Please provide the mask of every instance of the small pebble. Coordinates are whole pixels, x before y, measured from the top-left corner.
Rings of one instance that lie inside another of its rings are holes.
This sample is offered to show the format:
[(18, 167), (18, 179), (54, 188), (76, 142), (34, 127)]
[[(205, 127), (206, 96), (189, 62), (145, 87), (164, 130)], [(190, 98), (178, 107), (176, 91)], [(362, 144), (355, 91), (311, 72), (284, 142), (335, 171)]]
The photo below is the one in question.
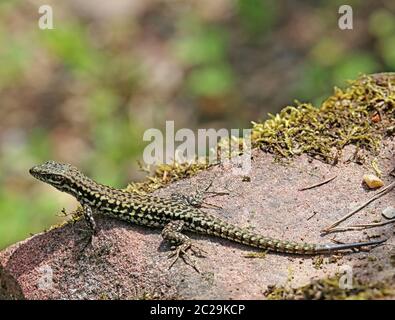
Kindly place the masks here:
[(382, 214), (385, 218), (389, 219), (391, 219), (395, 218), (395, 208), (393, 207), (389, 207), (385, 208), (382, 212)]
[(384, 184), (384, 183), (381, 179), (376, 176), (372, 174), (366, 174), (363, 176), (363, 180), (370, 189), (375, 189), (383, 186)]

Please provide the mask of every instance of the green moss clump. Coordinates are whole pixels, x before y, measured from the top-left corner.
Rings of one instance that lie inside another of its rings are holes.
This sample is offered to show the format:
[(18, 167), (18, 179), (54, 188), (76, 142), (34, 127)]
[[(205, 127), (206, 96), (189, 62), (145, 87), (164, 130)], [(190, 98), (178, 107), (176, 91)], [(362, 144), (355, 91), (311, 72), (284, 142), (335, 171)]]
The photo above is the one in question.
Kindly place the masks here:
[(271, 300), (356, 300), (379, 299), (387, 297), (393, 297), (395, 294), (395, 289), (390, 287), (384, 283), (364, 284), (358, 281), (354, 281), (352, 289), (343, 289), (339, 287), (339, 276), (327, 278), (314, 281), (307, 285), (298, 288), (278, 287), (274, 286), (269, 288), (265, 293), (266, 297)]
[[(288, 159), (304, 153), (329, 163), (336, 164), (344, 147), (351, 144), (355, 145), (357, 150), (365, 150), (375, 153), (379, 151), (383, 137), (395, 134), (395, 73), (383, 73), (371, 76), (362, 76), (357, 80), (350, 82), (350, 86), (345, 89), (335, 88), (333, 95), (323, 102), (320, 108), (316, 108), (312, 104), (297, 102), (295, 106), (287, 106), (277, 115), (270, 115), (269, 119), (263, 122), (253, 122), (251, 142), (253, 147), (275, 154), (277, 158)], [(169, 183), (192, 176), (209, 167), (208, 161), (204, 158), (191, 163), (184, 163), (162, 164), (156, 167), (153, 174), (148, 175), (144, 182), (130, 183), (126, 190), (130, 192), (146, 193), (151, 192)], [(216, 147), (216, 155), (225, 155), (229, 152), (229, 158), (240, 154), (240, 152), (231, 153), (230, 150), (243, 150), (244, 146), (243, 138), (232, 137), (221, 140)], [(356, 151), (355, 159), (357, 162), (358, 156)]]
[(180, 163), (174, 162), (171, 164), (164, 164), (158, 165), (155, 169), (153, 174), (148, 176), (145, 181), (139, 182), (134, 182), (129, 184), (126, 190), (130, 192), (143, 193), (147, 193), (152, 192), (160, 188), (165, 185), (178, 180), (185, 178), (190, 177), (194, 175), (200, 171), (207, 169), (209, 166), (208, 162), (200, 160), (195, 162), (189, 163)]
[(330, 163), (336, 163), (340, 157), (341, 151), (346, 145), (353, 144), (359, 149), (363, 149), (373, 152), (378, 152), (383, 136), (394, 133), (390, 130), (395, 124), (395, 74), (382, 74), (375, 76), (363, 76), (356, 80), (351, 82), (350, 86), (344, 90), (335, 87), (334, 94), (330, 97), (318, 109), (309, 103), (296, 102), (296, 106), (289, 106), (283, 109), (280, 113), (261, 123), (253, 122), (252, 139), (253, 145), (278, 156), (287, 158), (305, 153)]

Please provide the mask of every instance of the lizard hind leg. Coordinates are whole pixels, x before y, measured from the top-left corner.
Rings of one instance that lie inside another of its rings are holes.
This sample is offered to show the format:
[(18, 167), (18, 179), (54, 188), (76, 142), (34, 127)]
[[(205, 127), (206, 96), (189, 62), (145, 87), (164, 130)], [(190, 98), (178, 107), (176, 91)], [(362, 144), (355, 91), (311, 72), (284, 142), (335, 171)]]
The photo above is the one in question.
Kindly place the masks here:
[(174, 258), (169, 267), (169, 270), (181, 256), (185, 263), (191, 266), (198, 272), (199, 272), (194, 262), (188, 255), (187, 251), (191, 250), (193, 254), (199, 256), (203, 256), (203, 250), (195, 246), (192, 242), (190, 238), (181, 232), (184, 226), (184, 222), (180, 220), (176, 220), (168, 223), (163, 229), (161, 234), (164, 240), (168, 241), (175, 246), (173, 252), (169, 256), (169, 258)]

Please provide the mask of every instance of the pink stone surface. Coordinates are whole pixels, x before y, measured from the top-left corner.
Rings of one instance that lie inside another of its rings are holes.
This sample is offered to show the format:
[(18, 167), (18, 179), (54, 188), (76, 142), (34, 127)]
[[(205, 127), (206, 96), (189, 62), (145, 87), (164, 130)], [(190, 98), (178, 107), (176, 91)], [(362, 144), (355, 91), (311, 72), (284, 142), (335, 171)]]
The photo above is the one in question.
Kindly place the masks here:
[[(126, 299), (149, 298), (180, 299), (265, 299), (264, 293), (269, 285), (289, 285), (295, 287), (307, 284), (312, 280), (333, 275), (344, 268), (351, 268), (354, 278), (371, 282), (379, 281), (394, 282), (394, 224), (371, 229), (321, 236), (320, 230), (327, 226), (373, 195), (375, 191), (368, 191), (362, 184), (362, 176), (369, 171), (367, 166), (341, 162), (334, 167), (305, 156), (298, 157), (288, 164), (274, 163), (271, 155), (255, 150), (253, 154), (251, 179), (248, 183), (232, 172), (232, 164), (226, 164), (210, 168), (194, 177), (180, 181), (156, 192), (163, 197), (175, 192), (190, 194), (199, 186), (205, 186), (214, 178), (213, 191), (228, 191), (229, 195), (210, 198), (207, 202), (223, 207), (219, 209), (203, 209), (228, 221), (245, 227), (249, 227), (262, 234), (288, 240), (327, 243), (334, 239), (346, 242), (382, 238), (388, 238), (386, 244), (366, 252), (354, 252), (332, 256), (323, 256), (323, 264), (318, 269), (314, 263), (317, 258), (267, 253), (264, 258), (250, 259), (244, 256), (258, 250), (224, 240), (193, 234), (189, 234), (196, 244), (208, 253), (204, 258), (195, 258), (200, 274), (180, 260), (169, 270), (169, 246), (161, 241), (160, 230), (135, 226), (109, 218), (97, 218), (100, 231), (92, 246), (80, 253), (81, 245), (77, 242), (81, 235), (75, 228), (84, 227), (82, 222), (71, 224), (39, 234), (11, 246), (0, 253), (0, 296), (4, 298), (49, 299)], [(369, 223), (375, 220), (383, 221), (382, 210), (389, 206), (395, 206), (394, 190), (370, 205), (341, 225)], [(386, 140), (378, 159), (379, 165), (384, 173), (383, 179), (387, 185), (395, 179), (387, 174), (395, 167), (394, 148), (394, 138)], [(336, 180), (320, 187), (304, 191), (297, 190), (324, 180), (336, 174)], [(352, 147), (344, 151), (344, 160), (352, 154)]]

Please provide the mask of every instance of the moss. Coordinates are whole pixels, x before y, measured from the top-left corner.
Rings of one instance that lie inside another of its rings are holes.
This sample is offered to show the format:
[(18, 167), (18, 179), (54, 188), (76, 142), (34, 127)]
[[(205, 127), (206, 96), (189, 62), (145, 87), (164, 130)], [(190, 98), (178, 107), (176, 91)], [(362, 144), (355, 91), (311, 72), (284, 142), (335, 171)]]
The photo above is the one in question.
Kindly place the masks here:
[(313, 258), (313, 267), (318, 270), (321, 269), (322, 269), (323, 263), (324, 265), (324, 260), (323, 256), (319, 255), (321, 256), (317, 256)]
[(141, 193), (152, 192), (157, 189), (165, 185), (178, 180), (192, 176), (199, 172), (208, 168), (209, 164), (205, 161), (200, 160), (195, 162), (189, 163), (181, 163), (173, 162), (173, 164), (163, 164), (159, 165), (155, 168), (154, 173), (148, 176), (144, 181), (140, 182), (134, 182), (128, 185), (126, 189), (127, 191)]
[[(352, 144), (356, 146), (356, 150), (353, 161), (361, 162), (365, 159), (358, 154), (363, 150), (376, 154), (380, 148), (382, 139), (386, 136), (394, 135), (395, 129), (395, 73), (388, 73), (371, 76), (362, 76), (358, 79), (350, 82), (349, 86), (344, 89), (335, 88), (334, 93), (317, 108), (310, 103), (302, 103), (298, 102), (293, 106), (288, 106), (275, 115), (269, 115), (269, 119), (263, 122), (253, 122), (251, 142), (252, 146), (274, 154), (277, 159), (288, 159), (301, 154), (307, 154), (328, 163), (336, 164), (339, 160), (343, 147)], [(143, 182), (132, 183), (127, 187), (127, 191), (134, 192), (151, 192), (169, 183), (194, 175), (210, 166), (204, 158), (191, 163), (160, 164)], [(233, 153), (228, 151), (242, 150), (244, 144), (242, 138), (231, 137), (233, 138), (220, 140), (216, 149), (217, 154), (229, 152), (229, 157), (240, 154), (240, 152)], [(373, 171), (379, 171), (377, 163), (372, 162)]]
[[(60, 217), (66, 217), (64, 218), (70, 217), (70, 219), (65, 220), (55, 225), (50, 226), (49, 228), (44, 230), (44, 232), (48, 232), (52, 230), (60, 228), (70, 223), (73, 224), (80, 220), (83, 216), (84, 212), (83, 213), (83, 209), (80, 205), (79, 207), (70, 213), (67, 213), (65, 209), (64, 208), (62, 209), (60, 214), (57, 215)], [(33, 234), (30, 235), (33, 236)]]
[(131, 298), (133, 299), (142, 300), (154, 300), (158, 299), (158, 296), (152, 293), (147, 292), (143, 292), (142, 294), (135, 298)]
[(395, 288), (389, 287), (388, 284), (383, 283), (365, 284), (358, 281), (354, 281), (352, 289), (343, 289), (339, 287), (339, 276), (328, 278), (313, 281), (309, 284), (298, 288), (290, 288), (286, 286), (277, 287), (275, 286), (270, 287), (265, 293), (266, 297), (271, 300), (309, 300), (313, 299), (318, 300), (354, 300), (381, 299), (387, 297), (393, 297), (395, 294)]
[(260, 252), (256, 252), (248, 253), (243, 256), (246, 258), (256, 258), (265, 259), (268, 251), (267, 250)]
[(379, 167), (377, 159), (378, 158), (374, 158), (371, 163), (371, 166), (373, 170), (377, 177), (381, 177), (382, 175), (382, 171)]
[(329, 163), (337, 163), (342, 149), (349, 144), (355, 145), (358, 150), (364, 149), (374, 153), (378, 152), (383, 137), (388, 134), (394, 134), (387, 130), (395, 125), (395, 74), (388, 74), (388, 77), (370, 76), (363, 76), (356, 80), (351, 82), (349, 87), (343, 90), (338, 88), (334, 88), (334, 94), (322, 103), (321, 108), (316, 108), (312, 104), (296, 102), (296, 106), (288, 106), (275, 116), (271, 115), (267, 121), (260, 123), (253, 122), (252, 138), (253, 146), (272, 153), (279, 157), (290, 157), (305, 153)]

